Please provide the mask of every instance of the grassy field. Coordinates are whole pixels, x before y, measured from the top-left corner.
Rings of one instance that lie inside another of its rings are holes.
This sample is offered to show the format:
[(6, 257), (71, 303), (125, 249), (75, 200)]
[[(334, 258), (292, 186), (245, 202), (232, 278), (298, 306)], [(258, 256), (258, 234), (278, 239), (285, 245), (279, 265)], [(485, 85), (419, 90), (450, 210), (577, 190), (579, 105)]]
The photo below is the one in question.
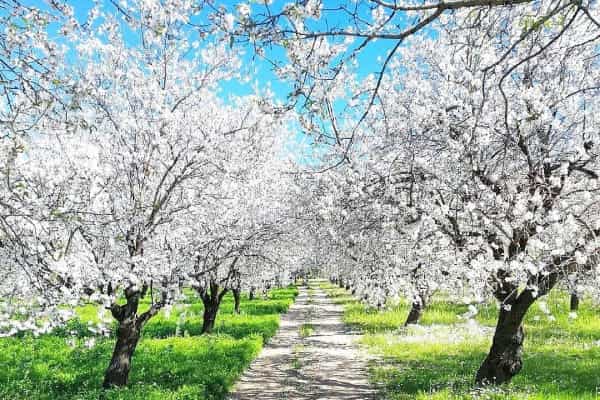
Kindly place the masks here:
[(473, 384), (475, 372), (489, 350), (497, 313), (496, 305), (482, 306), (472, 322), (460, 316), (468, 311), (468, 305), (449, 304), (438, 298), (425, 310), (420, 327), (401, 328), (409, 311), (407, 304), (400, 304), (381, 311), (367, 307), (354, 299), (344, 290), (323, 283), (323, 287), (339, 303), (345, 304), (345, 322), (365, 333), (362, 342), (377, 360), (371, 362), (370, 371), (372, 381), (380, 387), (384, 400), (417, 399), (535, 399), (588, 400), (600, 398), (600, 317), (598, 308), (586, 301), (582, 303), (575, 319), (569, 317), (569, 295), (556, 290), (545, 301), (551, 314), (546, 313), (540, 305), (534, 304), (527, 315), (525, 326), (524, 366), (520, 374), (508, 385), (493, 389), (477, 390)]
[(144, 329), (144, 334), (134, 355), (129, 387), (104, 393), (100, 390), (104, 370), (108, 364), (114, 344), (114, 338), (97, 338), (88, 328), (88, 322), (97, 320), (97, 310), (94, 305), (78, 309), (79, 318), (64, 329), (36, 338), (28, 337), (0, 339), (0, 399), (21, 400), (48, 399), (154, 399), (159, 400), (223, 399), (237, 378), (256, 356), (266, 341), (275, 334), (279, 323), (279, 314), (288, 310), (298, 292), (295, 287), (270, 291), (268, 299), (242, 300), (240, 315), (233, 315), (233, 299), (230, 294), (224, 298), (213, 335), (198, 336), (201, 326), (202, 302), (190, 293), (187, 304), (173, 308), (169, 315), (162, 313), (153, 318)]

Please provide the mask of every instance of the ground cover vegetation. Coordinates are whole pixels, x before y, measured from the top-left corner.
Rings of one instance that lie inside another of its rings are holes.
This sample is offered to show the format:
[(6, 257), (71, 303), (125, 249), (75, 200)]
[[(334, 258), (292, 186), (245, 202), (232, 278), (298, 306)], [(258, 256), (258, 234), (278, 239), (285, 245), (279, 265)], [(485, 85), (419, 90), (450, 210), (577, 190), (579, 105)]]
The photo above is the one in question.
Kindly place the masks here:
[[(455, 326), (457, 315), (471, 316), (480, 332), (462, 369), (455, 361), (439, 360), (456, 374), (471, 373), (471, 379), (461, 378), (456, 393), (515, 382), (516, 387), (533, 371), (524, 367), (543, 348), (545, 339), (565, 338), (553, 348), (559, 355), (537, 376), (559, 378), (552, 368), (565, 367), (563, 382), (578, 381), (572, 395), (593, 396), (592, 386), (567, 360), (577, 347), (593, 346), (582, 356), (593, 371), (594, 308), (600, 300), (600, 160), (598, 150), (600, 130), (600, 2), (589, 0), (405, 0), (267, 1), (141, 0), (97, 1), (82, 9), (79, 1), (0, 0), (0, 287), (0, 336), (28, 338), (5, 353), (25, 355), (50, 340), (88, 341), (86, 329), (108, 337), (93, 349), (103, 354), (93, 371), (103, 370), (103, 381), (94, 390), (128, 387), (133, 364), (141, 374), (155, 374), (142, 340), (194, 341), (188, 338), (158, 339), (183, 332), (240, 336), (242, 328), (223, 328), (231, 321), (244, 321), (243, 298), (258, 298), (268, 290), (284, 287), (309, 272), (331, 280), (380, 313), (356, 311), (357, 323), (367, 331), (378, 331), (380, 326), (413, 329), (439, 322)], [(366, 339), (402, 354), (401, 334)], [(184, 305), (202, 312), (201, 324), (193, 318), (172, 326)], [(257, 332), (256, 344), (272, 334), (277, 322), (266, 317)], [(423, 347), (405, 357), (420, 365), (431, 358)], [(388, 309), (390, 304), (409, 304), (407, 316)], [(17, 371), (23, 376), (36, 376), (32, 365), (25, 363)], [(231, 378), (214, 378), (205, 382), (229, 388)], [(232, 297), (235, 317), (220, 318)], [(538, 309), (557, 327), (533, 320)], [(551, 311), (566, 299), (570, 313)], [(422, 369), (416, 381), (429, 379), (431, 369)], [(244, 359), (251, 359), (257, 347), (250, 343)], [(389, 379), (401, 379), (405, 370), (397, 369)], [(232, 378), (246, 361), (231, 367)], [(53, 372), (53, 363), (35, 368)]]
[(61, 329), (35, 337), (31, 335), (0, 339), (0, 399), (97, 399), (101, 396), (108, 399), (223, 399), (237, 378), (257, 355), (263, 346), (277, 331), (280, 313), (285, 313), (298, 293), (296, 287), (270, 290), (266, 297), (248, 300), (247, 296), (242, 296), (239, 315), (235, 313), (235, 302), (232, 295), (225, 296), (218, 315), (214, 331), (211, 335), (201, 335), (203, 303), (192, 294), (187, 298), (188, 302), (176, 307), (167, 314), (163, 311), (147, 325), (137, 351), (131, 374), (131, 385), (127, 388), (101, 391), (101, 383), (105, 366), (108, 362), (114, 338), (98, 335), (87, 322), (97, 318), (97, 312), (89, 307), (78, 309), (78, 319)]

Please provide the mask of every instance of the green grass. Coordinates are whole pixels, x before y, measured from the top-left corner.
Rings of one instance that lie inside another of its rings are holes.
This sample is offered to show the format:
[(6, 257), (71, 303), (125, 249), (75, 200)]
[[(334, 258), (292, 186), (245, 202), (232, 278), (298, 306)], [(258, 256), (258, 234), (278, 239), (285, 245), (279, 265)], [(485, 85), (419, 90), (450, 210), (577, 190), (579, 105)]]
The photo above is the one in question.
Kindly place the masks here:
[[(241, 315), (233, 315), (233, 298), (229, 295), (225, 297), (217, 321), (214, 334), (206, 336), (196, 336), (200, 331), (202, 306), (194, 296), (189, 296), (188, 305), (174, 308), (168, 317), (162, 312), (148, 323), (134, 356), (129, 386), (123, 389), (107, 391), (104, 398), (125, 400), (142, 399), (180, 400), (193, 399), (223, 399), (237, 378), (256, 356), (266, 341), (275, 334), (279, 323), (279, 313), (286, 312), (297, 294), (297, 288), (271, 290), (268, 299), (248, 301), (245, 297), (241, 305)], [(93, 305), (78, 308), (79, 319), (71, 323), (69, 327), (37, 338), (32, 337), (8, 338), (0, 339), (0, 399), (20, 400), (43, 399), (100, 399), (103, 374), (111, 355), (114, 339), (93, 337), (87, 326), (88, 321), (98, 321), (97, 310)], [(181, 317), (180, 336), (174, 336), (177, 331), (177, 322)], [(95, 345), (91, 347), (85, 345), (95, 339)]]
[(292, 369), (297, 370), (301, 369), (302, 367), (301, 357), (302, 353), (304, 350), (304, 346), (302, 345), (294, 345), (292, 349), (292, 356), (291, 365)]
[(381, 311), (366, 306), (349, 297), (345, 290), (322, 284), (328, 293), (345, 306), (345, 322), (365, 333), (362, 342), (378, 359), (370, 363), (371, 380), (381, 388), (382, 398), (391, 400), (426, 399), (519, 399), (588, 400), (600, 398), (600, 316), (597, 308), (590, 301), (583, 301), (576, 319), (568, 319), (569, 294), (557, 290), (545, 299), (555, 319), (549, 318), (535, 303), (530, 310), (525, 321), (524, 367), (511, 383), (498, 388), (478, 390), (473, 386), (474, 376), (491, 344), (497, 309), (494, 304), (481, 305), (475, 323), (468, 323), (459, 316), (467, 311), (467, 305), (450, 304), (440, 297), (434, 299), (423, 315), (421, 326), (402, 328), (409, 309), (406, 303), (390, 306)]
[(299, 332), (300, 337), (305, 338), (312, 335), (314, 332), (314, 328), (312, 324), (308, 323), (305, 323), (300, 327)]

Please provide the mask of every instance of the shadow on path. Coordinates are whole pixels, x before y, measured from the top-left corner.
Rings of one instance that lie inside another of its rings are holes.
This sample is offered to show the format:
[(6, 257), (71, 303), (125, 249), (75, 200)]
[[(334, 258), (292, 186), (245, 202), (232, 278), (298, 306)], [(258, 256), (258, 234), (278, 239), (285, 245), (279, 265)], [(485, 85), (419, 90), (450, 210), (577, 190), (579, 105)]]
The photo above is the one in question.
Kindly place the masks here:
[[(366, 365), (366, 361), (355, 344), (358, 335), (352, 334), (343, 323), (343, 306), (334, 304), (321, 289), (314, 287), (311, 289), (301, 288), (295, 303), (281, 319), (280, 330), (240, 379), (229, 398), (231, 400), (277, 400), (281, 399), (298, 400), (364, 400), (375, 399), (375, 390), (369, 385)], [(301, 337), (300, 331), (303, 324), (310, 324), (312, 331), (308, 337)]]

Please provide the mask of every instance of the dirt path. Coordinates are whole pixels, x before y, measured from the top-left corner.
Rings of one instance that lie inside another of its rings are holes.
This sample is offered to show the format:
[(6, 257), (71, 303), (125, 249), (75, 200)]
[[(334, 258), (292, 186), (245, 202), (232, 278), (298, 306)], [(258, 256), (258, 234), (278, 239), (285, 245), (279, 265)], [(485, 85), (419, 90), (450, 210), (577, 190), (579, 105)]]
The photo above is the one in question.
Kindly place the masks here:
[(230, 400), (278, 400), (282, 399), (297, 400), (366, 400), (375, 399), (375, 391), (368, 383), (365, 360), (354, 343), (358, 336), (349, 333), (342, 322), (343, 306), (334, 304), (315, 282), (311, 282), (310, 288), (301, 288), (295, 303), (281, 319), (280, 330), (240, 379), (230, 396)]

